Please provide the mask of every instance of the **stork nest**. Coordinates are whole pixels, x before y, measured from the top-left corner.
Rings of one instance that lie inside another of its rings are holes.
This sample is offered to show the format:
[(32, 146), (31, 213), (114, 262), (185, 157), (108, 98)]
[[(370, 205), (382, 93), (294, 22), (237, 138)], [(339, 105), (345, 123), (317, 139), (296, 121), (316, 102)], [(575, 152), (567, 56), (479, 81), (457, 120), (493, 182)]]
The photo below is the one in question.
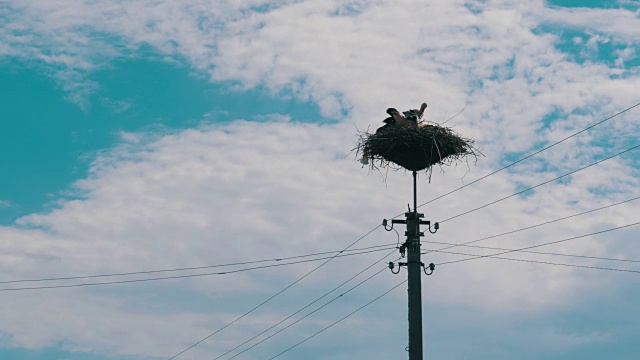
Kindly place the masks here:
[(481, 152), (473, 146), (474, 140), (462, 137), (450, 128), (434, 124), (422, 124), (416, 127), (387, 126), (379, 129), (374, 135), (367, 132), (360, 132), (358, 144), (355, 150), (357, 156), (367, 156), (369, 160), (370, 169), (388, 168), (399, 169), (398, 166), (413, 171), (430, 170), (434, 164), (447, 165), (457, 163), (470, 156), (476, 161)]

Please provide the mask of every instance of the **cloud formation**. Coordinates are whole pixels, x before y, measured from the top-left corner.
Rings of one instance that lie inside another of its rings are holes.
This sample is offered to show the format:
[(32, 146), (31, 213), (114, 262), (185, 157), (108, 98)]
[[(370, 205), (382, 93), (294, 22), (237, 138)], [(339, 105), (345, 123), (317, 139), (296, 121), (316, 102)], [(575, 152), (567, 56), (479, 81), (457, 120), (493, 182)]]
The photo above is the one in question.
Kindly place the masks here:
[[(0, 268), (8, 279), (104, 273), (213, 264), (341, 249), (386, 218), (401, 212), (409, 198), (410, 176), (402, 173), (370, 174), (353, 162), (354, 125), (361, 130), (382, 120), (385, 107), (409, 108), (428, 101), (428, 121), (442, 122), (468, 104), (464, 112), (450, 122), (459, 132), (476, 139), (486, 156), (468, 174), (466, 164), (435, 173), (431, 184), (421, 178), (420, 198), (424, 201), (485, 175), (523, 154), (554, 142), (637, 102), (638, 70), (623, 65), (637, 53), (638, 15), (627, 9), (569, 9), (548, 6), (543, 2), (298, 1), (273, 5), (263, 1), (87, 2), (45, 1), (13, 1), (0, 7), (1, 57), (35, 62), (62, 84), (69, 97), (82, 106), (96, 85), (84, 76), (120, 57), (139, 57), (143, 47), (151, 47), (159, 60), (181, 62), (215, 82), (232, 82), (237, 90), (261, 86), (276, 95), (317, 102), (323, 115), (340, 120), (335, 124), (301, 123), (282, 114), (256, 114), (280, 119), (258, 123), (239, 119), (223, 126), (211, 120), (187, 131), (122, 135), (121, 145), (97, 156), (89, 175), (73, 184), (74, 199), (62, 199), (52, 212), (29, 215), (0, 230)], [(185, 292), (171, 300), (153, 300), (128, 288), (67, 290), (4, 294), (9, 304), (0, 314), (0, 332), (12, 335), (10, 345), (33, 348), (66, 342), (69, 348), (110, 354), (166, 357), (198, 340), (317, 265), (307, 264), (291, 268), (189, 280), (145, 287), (150, 293)], [(442, 267), (429, 281), (427, 304), (448, 314), (477, 310), (484, 315), (526, 320), (531, 316), (546, 317), (569, 308), (585, 294), (615, 292), (627, 282), (607, 273), (592, 274), (572, 268), (482, 260)], [(636, 195), (638, 167), (630, 157), (617, 157), (569, 178), (444, 224), (435, 239), (456, 242), (487, 236), (598, 207)], [(624, 149), (638, 127), (631, 112), (512, 168), (424, 208), (427, 218), (439, 221), (566, 173)], [(234, 340), (256, 333), (252, 325), (266, 326), (305, 300), (321, 295), (316, 289), (332, 286), (383, 254), (339, 262), (308, 280), (299, 291), (189, 354), (198, 358), (235, 346)], [(491, 246), (518, 247), (579, 235), (633, 222), (639, 206), (632, 202), (595, 214), (551, 225), (538, 232), (492, 241)], [(546, 24), (583, 31), (594, 44), (601, 36), (627, 45), (614, 67), (605, 61), (577, 62), (557, 47), (558, 35), (540, 30)], [(633, 229), (585, 239), (555, 246), (553, 251), (600, 256), (640, 256), (629, 244)], [(607, 330), (578, 334), (557, 330), (551, 321), (538, 340), (554, 352), (608, 339)], [(372, 312), (344, 326), (356, 334), (397, 323), (391, 318)], [(381, 276), (354, 298), (366, 302), (400, 279)], [(189, 295), (219, 304), (190, 311), (181, 307)], [(377, 231), (362, 246), (394, 242), (395, 234)], [(340, 337), (329, 337), (351, 359), (359, 350)], [(330, 320), (318, 316), (300, 332), (307, 335)], [(427, 261), (440, 262), (459, 257), (431, 253)], [(386, 304), (404, 304), (404, 293), (398, 290)], [(402, 354), (375, 340), (380, 353)], [(29, 312), (39, 323), (28, 323), (17, 315)], [(286, 338), (275, 341), (274, 351), (293, 342)], [(396, 333), (393, 345), (404, 344), (404, 332)], [(355, 308), (358, 301), (348, 300), (342, 309)], [(598, 265), (592, 258), (580, 264)]]

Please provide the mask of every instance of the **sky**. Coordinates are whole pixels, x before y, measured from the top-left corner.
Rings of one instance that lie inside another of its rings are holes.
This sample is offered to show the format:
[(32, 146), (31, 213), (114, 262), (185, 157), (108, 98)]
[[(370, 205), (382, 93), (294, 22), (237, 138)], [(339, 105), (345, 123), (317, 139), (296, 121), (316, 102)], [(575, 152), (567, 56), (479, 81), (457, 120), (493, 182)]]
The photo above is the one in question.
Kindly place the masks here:
[[(175, 359), (383, 359), (407, 357), (406, 269), (394, 275), (385, 266), (400, 257), (394, 248), (404, 232), (384, 231), (381, 222), (404, 212), (412, 199), (412, 175), (404, 171), (375, 171), (361, 165), (353, 151), (360, 133), (380, 126), (389, 106), (405, 111), (427, 101), (426, 121), (445, 125), (472, 140), (484, 156), (418, 175), (418, 202), (426, 219), (440, 222), (440, 230), (423, 238), (422, 250), (424, 263), (436, 263), (435, 273), (422, 277), (425, 359), (635, 359), (640, 351), (639, 250), (636, 244), (640, 211), (639, 174), (640, 80), (640, 3), (628, 0), (607, 1), (295, 0), (135, 0), (9, 0), (0, 3), (0, 349), (0, 359), (110, 360)], [(501, 171), (492, 173), (532, 153), (537, 154)], [(497, 253), (536, 246), (528, 252)], [(483, 239), (468, 246), (443, 247)], [(281, 328), (281, 332), (248, 349)], [(139, 274), (88, 277), (135, 272)]]

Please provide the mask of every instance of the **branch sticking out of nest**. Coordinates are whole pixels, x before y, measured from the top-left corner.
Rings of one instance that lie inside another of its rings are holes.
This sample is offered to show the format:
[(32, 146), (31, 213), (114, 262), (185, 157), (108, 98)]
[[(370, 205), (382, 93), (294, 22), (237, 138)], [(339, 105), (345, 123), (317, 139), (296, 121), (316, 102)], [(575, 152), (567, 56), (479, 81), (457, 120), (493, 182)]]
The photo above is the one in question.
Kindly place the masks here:
[(478, 156), (483, 154), (473, 146), (475, 140), (463, 138), (452, 129), (434, 124), (422, 124), (418, 126), (383, 126), (374, 134), (360, 131), (358, 144), (355, 150), (357, 155), (362, 155), (363, 159), (367, 160), (371, 169), (386, 168), (398, 169), (394, 164), (411, 171), (429, 170), (434, 164), (450, 165), (458, 162), (468, 156), (473, 156), (476, 161)]

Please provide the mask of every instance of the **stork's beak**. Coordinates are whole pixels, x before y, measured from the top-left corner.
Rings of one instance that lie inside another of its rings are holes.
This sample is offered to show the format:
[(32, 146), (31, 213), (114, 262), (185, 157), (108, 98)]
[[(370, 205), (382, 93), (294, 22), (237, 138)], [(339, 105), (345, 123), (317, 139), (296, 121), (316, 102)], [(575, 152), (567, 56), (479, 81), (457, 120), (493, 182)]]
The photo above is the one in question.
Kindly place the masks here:
[(422, 118), (423, 114), (427, 107), (427, 104), (426, 103), (422, 103), (421, 107), (418, 113), (418, 118)]

